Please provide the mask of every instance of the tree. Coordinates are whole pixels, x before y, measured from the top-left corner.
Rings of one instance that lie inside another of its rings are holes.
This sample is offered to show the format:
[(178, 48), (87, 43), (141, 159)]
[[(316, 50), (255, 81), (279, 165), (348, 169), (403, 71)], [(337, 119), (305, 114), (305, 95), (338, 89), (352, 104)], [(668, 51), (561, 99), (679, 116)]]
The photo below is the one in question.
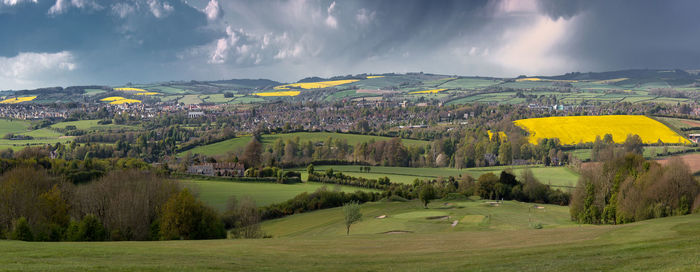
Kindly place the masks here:
[(14, 226), (13, 230), (10, 235), (10, 238), (14, 240), (27, 241), (32, 241), (34, 240), (32, 232), (30, 226), (25, 217), (20, 217), (20, 218), (15, 221), (17, 222), (14, 222)]
[(307, 167), (307, 173), (310, 175), (314, 174), (315, 169), (314, 168), (313, 164), (309, 164)]
[(251, 141), (248, 144), (245, 148), (243, 155), (243, 160), (246, 164), (247, 167), (254, 167), (259, 166), (262, 162), (262, 145), (256, 137), (252, 137)]
[(188, 189), (184, 189), (179, 193), (170, 198), (163, 207), (160, 225), (160, 232), (161, 238), (165, 240), (180, 239), (204, 239), (223, 238), (225, 234), (224, 226), (217, 213), (212, 209), (206, 206), (199, 200), (195, 199)]
[(353, 201), (351, 202), (345, 203), (342, 208), (344, 215), (344, 220), (346, 228), (346, 235), (349, 235), (350, 226), (361, 219), (362, 215), (360, 211), (360, 206), (357, 201)]
[(424, 184), (421, 189), (419, 193), (419, 198), (424, 205), (424, 208), (428, 208), (427, 206), (430, 201), (436, 197), (436, 193), (432, 185), (428, 184)]

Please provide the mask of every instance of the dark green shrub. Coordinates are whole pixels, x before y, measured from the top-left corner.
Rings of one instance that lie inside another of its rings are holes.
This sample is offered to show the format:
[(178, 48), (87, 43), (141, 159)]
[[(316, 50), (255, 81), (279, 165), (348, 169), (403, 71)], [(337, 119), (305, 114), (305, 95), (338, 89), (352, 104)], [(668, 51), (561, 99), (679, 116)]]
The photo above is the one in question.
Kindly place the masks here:
[(26, 218), (25, 217), (21, 217), (15, 221), (13, 225), (13, 229), (11, 233), (10, 234), (10, 238), (13, 240), (29, 241), (33, 241), (34, 237), (29, 224)]

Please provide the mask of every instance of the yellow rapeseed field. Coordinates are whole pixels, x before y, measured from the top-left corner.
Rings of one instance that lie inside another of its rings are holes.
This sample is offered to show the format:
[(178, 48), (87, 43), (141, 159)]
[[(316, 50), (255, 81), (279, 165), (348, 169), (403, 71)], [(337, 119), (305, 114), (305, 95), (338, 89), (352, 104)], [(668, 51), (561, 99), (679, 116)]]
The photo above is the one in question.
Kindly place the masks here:
[(115, 104), (134, 103), (141, 103), (141, 101), (139, 100), (133, 99), (129, 99), (122, 97), (116, 96), (112, 96), (114, 97), (107, 97), (99, 100), (101, 101), (110, 102), (109, 104)]
[(531, 78), (522, 78), (516, 79), (516, 82), (533, 81), (540, 81), (543, 79), (533, 77)]
[(382, 78), (385, 76), (367, 76), (367, 79)]
[(537, 145), (538, 139), (549, 138), (558, 138), (562, 144), (569, 145), (574, 145), (579, 143), (594, 142), (597, 136), (603, 137), (606, 134), (611, 134), (615, 143), (624, 143), (628, 134), (636, 134), (640, 136), (643, 142), (648, 144), (657, 143), (659, 139), (664, 143), (673, 143), (690, 144), (690, 141), (686, 139), (661, 123), (648, 117), (639, 115), (610, 115), (606, 116), (580, 116), (554, 117), (523, 119), (515, 121), (513, 123), (529, 132), (529, 142)]
[(124, 88), (114, 88), (114, 90), (119, 91), (137, 92), (148, 92), (147, 90), (138, 88), (122, 87)]
[(297, 83), (287, 84), (274, 87), (274, 89), (283, 89), (296, 88), (309, 89), (324, 88), (336, 86), (356, 82), (360, 80), (350, 79), (352, 80), (341, 80), (329, 81), (315, 82)]
[(0, 104), (13, 104), (30, 101), (34, 100), (37, 96), (30, 96), (26, 97), (20, 97), (5, 99), (1, 101), (0, 100)]
[(430, 89), (432, 90), (416, 91), (408, 93), (410, 94), (426, 94), (430, 93), (431, 94), (435, 94), (441, 91), (444, 91), (448, 89)]
[(138, 92), (140, 93), (135, 93), (135, 95), (156, 95), (160, 93), (155, 92)]
[(254, 95), (266, 97), (286, 96), (296, 96), (300, 94), (300, 91), (280, 91), (278, 92), (270, 92), (254, 93)]
[(114, 101), (126, 99), (127, 98), (116, 96), (112, 96), (114, 97), (107, 97), (99, 100), (102, 101)]
[(134, 103), (141, 103), (141, 101), (140, 100), (132, 99), (121, 99), (123, 100), (118, 100), (110, 102), (109, 104), (117, 104)]

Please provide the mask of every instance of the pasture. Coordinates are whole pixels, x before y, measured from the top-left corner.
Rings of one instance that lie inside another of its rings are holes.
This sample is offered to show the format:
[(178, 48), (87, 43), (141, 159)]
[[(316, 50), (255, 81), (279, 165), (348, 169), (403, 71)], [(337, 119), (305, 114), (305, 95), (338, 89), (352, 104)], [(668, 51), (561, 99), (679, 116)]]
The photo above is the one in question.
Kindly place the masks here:
[(110, 124), (101, 124), (97, 123), (101, 120), (79, 120), (81, 121), (76, 121), (62, 122), (55, 124), (50, 127), (55, 128), (64, 129), (68, 126), (75, 126), (77, 129), (89, 131), (119, 130), (139, 130), (139, 127), (135, 126), (128, 125)]
[(9, 133), (20, 133), (25, 132), (28, 128), (30, 124), (28, 121), (13, 119), (0, 119), (0, 137), (1, 137)]
[(609, 115), (605, 116), (577, 116), (557, 117), (535, 118), (517, 120), (513, 123), (529, 132), (529, 141), (536, 145), (539, 139), (550, 138), (558, 138), (563, 145), (574, 145), (580, 143), (593, 142), (597, 136), (603, 137), (606, 134), (612, 134), (613, 140), (617, 143), (623, 143), (628, 135), (635, 134), (639, 135), (644, 143), (651, 144), (661, 141), (664, 143), (671, 143), (690, 144), (690, 141), (675, 132), (668, 127), (657, 121), (648, 117), (639, 115)]
[[(346, 139), (349, 145), (354, 145), (374, 139), (375, 141), (390, 140), (390, 137), (377, 136), (367, 135), (349, 134), (330, 132), (297, 132), (293, 133), (271, 134), (262, 135), (262, 141), (263, 145), (268, 146), (274, 144), (278, 139), (287, 140), (292, 140), (298, 136), (300, 142), (312, 141), (313, 142), (325, 142), (330, 137), (337, 139)], [(189, 152), (193, 154), (198, 154), (210, 156), (220, 155), (224, 155), (230, 152), (242, 151), (251, 140), (251, 136), (243, 136), (234, 138), (215, 143), (196, 147), (178, 154), (179, 157)], [(420, 140), (402, 139), (403, 144), (409, 146), (415, 146), (426, 145), (430, 142)]]
[[(163, 241), (149, 242), (36, 242), (0, 241), (0, 270), (43, 271), (47, 270), (64, 271), (87, 270), (152, 271), (252, 270), (265, 271), (371, 271), (384, 270), (407, 271), (464, 271), (469, 270), (486, 271), (599, 271), (622, 270), (627, 271), (648, 270), (695, 271), (700, 267), (697, 242), (700, 238), (700, 214), (643, 221), (631, 224), (612, 226), (573, 225), (564, 227), (532, 229), (469, 231), (451, 231), (428, 233), (379, 234), (357, 234), (370, 217), (353, 226), (350, 236), (325, 234), (324, 236), (301, 239), (296, 237), (248, 240)], [(323, 214), (332, 226), (339, 216), (339, 210), (332, 214)], [(368, 217), (378, 213), (370, 209), (371, 205), (362, 205), (362, 212)], [(291, 216), (286, 228), (293, 231), (296, 226), (291, 221), (303, 223)], [(264, 229), (272, 232), (271, 223), (265, 223)], [(316, 212), (298, 216), (323, 215)], [(328, 225), (328, 232), (334, 231)]]
[(199, 199), (212, 206), (222, 211), (226, 208), (226, 204), (231, 195), (239, 199), (247, 196), (252, 198), (258, 206), (263, 206), (286, 201), (303, 192), (313, 192), (320, 188), (325, 186), (329, 190), (340, 190), (344, 192), (354, 192), (359, 190), (368, 191), (377, 191), (375, 190), (349, 186), (341, 186), (329, 184), (313, 183), (281, 184), (264, 182), (241, 182), (218, 180), (184, 179), (180, 181), (185, 187), (189, 188), (198, 195)]
[[(387, 176), (391, 182), (397, 183), (412, 184), (415, 179), (435, 179), (439, 177), (447, 177), (451, 176), (458, 177), (462, 175), (469, 175), (476, 179), (483, 174), (488, 173), (492, 173), (499, 175), (501, 171), (508, 169), (512, 170), (517, 177), (525, 167), (531, 169), (535, 177), (545, 184), (556, 186), (575, 186), (579, 175), (566, 167), (519, 166), (506, 166), (486, 167), (455, 169), (457, 168), (422, 168), (398, 167), (370, 166), (370, 172), (360, 172), (360, 165), (314, 165), (315, 171), (324, 171), (331, 168), (336, 172), (342, 172), (346, 175), (374, 179)], [(306, 168), (299, 168), (295, 170), (302, 172), (302, 179), (307, 179)]]

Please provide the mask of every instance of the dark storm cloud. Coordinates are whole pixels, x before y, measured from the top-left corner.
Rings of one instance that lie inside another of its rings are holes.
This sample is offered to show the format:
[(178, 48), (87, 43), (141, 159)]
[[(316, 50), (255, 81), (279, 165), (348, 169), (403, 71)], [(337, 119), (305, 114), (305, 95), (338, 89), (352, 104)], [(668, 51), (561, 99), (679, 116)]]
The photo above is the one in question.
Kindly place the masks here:
[(571, 30), (573, 35), (561, 48), (561, 52), (575, 58), (593, 63), (589, 69), (663, 68), (698, 68), (700, 64), (700, 17), (697, 13), (700, 9), (700, 1), (613, 1), (597, 2), (580, 13), (579, 23)]
[[(5, 6), (0, 14), (0, 32), (3, 41), (0, 45), (0, 56), (12, 56), (22, 52), (43, 52), (104, 50), (114, 53), (114, 49), (135, 52), (152, 52), (162, 50), (181, 49), (210, 42), (216, 35), (203, 27), (207, 25), (206, 14), (180, 1), (125, 1), (121, 2), (105, 1), (94, 2), (96, 6), (85, 4), (81, 7), (72, 6), (68, 0), (60, 12), (55, 12), (56, 2), (44, 0), (37, 3), (22, 2), (14, 6)], [(76, 2), (90, 2), (85, 0)]]
[(520, 74), (563, 73), (571, 71), (637, 68), (696, 68), (700, 62), (700, 30), (699, 1), (640, 1), (480, 0), (468, 1), (370, 0), (348, 1), (318, 0), (261, 1), (171, 0), (128, 0), (116, 1), (68, 0), (28, 0), (4, 1), (0, 2), (0, 63), (10, 68), (0, 67), (0, 80), (17, 76), (26, 80), (15, 82), (17, 86), (51, 85), (55, 78), (27, 72), (39, 65), (43, 70), (59, 69), (81, 82), (104, 83), (245, 77), (291, 81), (307, 76), (327, 76), (352, 73), (421, 71), (452, 74), (472, 75), (515, 76)]

